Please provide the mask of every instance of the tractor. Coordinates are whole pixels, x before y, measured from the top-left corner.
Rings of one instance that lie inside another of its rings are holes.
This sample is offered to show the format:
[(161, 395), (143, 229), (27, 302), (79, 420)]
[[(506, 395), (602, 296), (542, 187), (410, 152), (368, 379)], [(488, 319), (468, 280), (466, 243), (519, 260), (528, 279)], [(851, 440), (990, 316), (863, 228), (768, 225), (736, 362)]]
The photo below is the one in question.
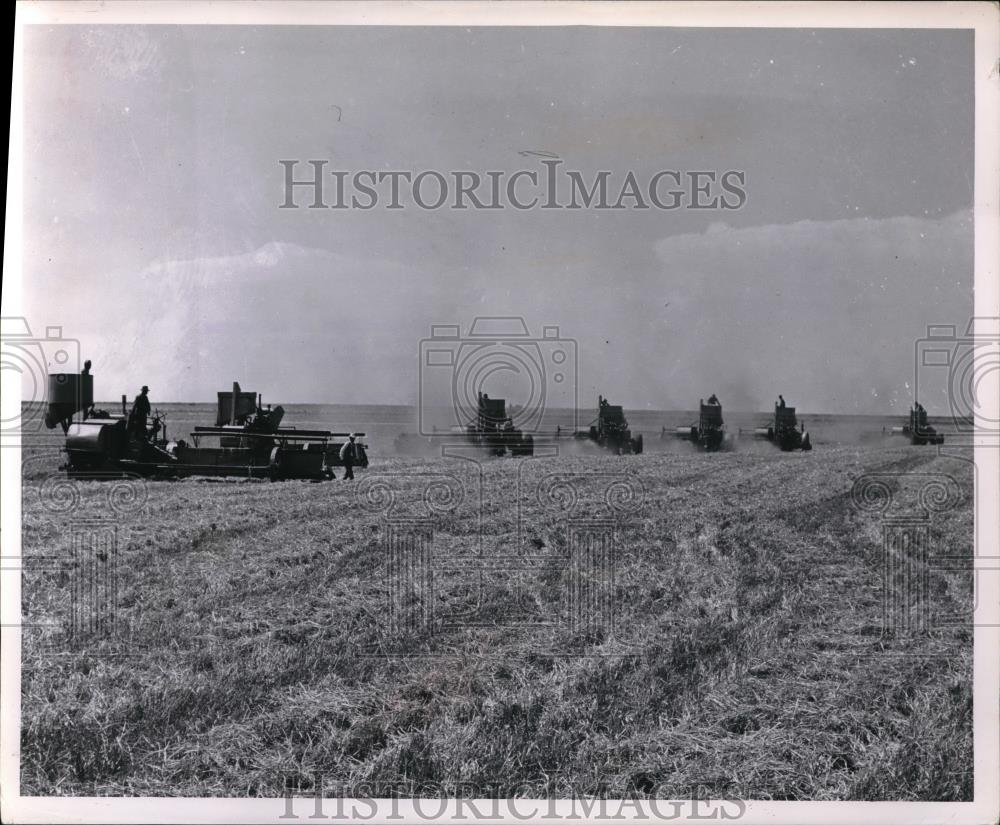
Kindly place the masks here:
[(775, 403), (773, 419), (769, 426), (756, 428), (753, 437), (767, 440), (779, 447), (783, 451), (791, 451), (795, 450), (810, 451), (812, 447), (809, 435), (805, 430), (804, 422), (798, 423), (795, 408), (786, 406), (783, 398), (779, 396), (780, 401)]
[[(284, 412), (281, 407), (262, 409), (257, 393), (243, 392), (235, 382), (232, 392), (219, 392), (216, 427), (195, 426), (190, 442), (168, 439), (164, 415), (157, 412), (143, 425), (141, 420), (127, 415), (125, 395), (120, 416), (93, 407), (93, 381), (88, 362), (83, 374), (63, 373), (48, 376), (48, 403), (45, 422), (50, 429), (61, 426), (65, 435), (66, 471), (70, 477), (93, 478), (140, 476), (155, 478), (176, 478), (206, 476), (320, 480), (334, 478), (333, 467), (344, 465), (339, 455), (345, 433), (280, 427)], [(365, 444), (357, 440), (355, 466), (366, 467), (368, 462)]]
[(944, 434), (937, 432), (935, 428), (928, 423), (928, 417), (926, 411), (920, 403), (916, 403), (910, 410), (908, 423), (901, 426), (891, 427), (888, 431), (883, 427), (883, 435), (900, 435), (908, 438), (913, 445), (939, 445), (944, 443)]
[(722, 414), (722, 407), (714, 393), (706, 404), (701, 398), (698, 424), (675, 428), (674, 437), (689, 441), (706, 451), (717, 451), (723, 448), (727, 441)]
[(50, 430), (60, 426), (65, 437), (64, 450), (68, 458), (62, 468), (72, 477), (100, 477), (138, 474), (136, 467), (174, 464), (176, 460), (167, 450), (166, 416), (155, 410), (149, 419), (141, 421), (128, 415), (125, 395), (121, 398), (122, 408), (120, 415), (96, 408), (94, 402), (94, 381), (88, 360), (82, 373), (56, 373), (48, 376), (45, 424)]
[(509, 455), (513, 457), (532, 456), (534, 452), (533, 437), (515, 427), (511, 417), (507, 415), (505, 399), (491, 399), (486, 393), (478, 392), (476, 420), (465, 427), (465, 435), (472, 444), (485, 450), (491, 455), (498, 456)]
[(619, 455), (628, 454), (641, 454), (643, 450), (643, 436), (639, 433), (633, 438), (626, 418), (622, 406), (611, 405), (604, 396), (598, 396), (598, 415), (587, 430), (576, 432), (573, 437), (580, 440), (589, 440), (601, 447), (612, 451)]

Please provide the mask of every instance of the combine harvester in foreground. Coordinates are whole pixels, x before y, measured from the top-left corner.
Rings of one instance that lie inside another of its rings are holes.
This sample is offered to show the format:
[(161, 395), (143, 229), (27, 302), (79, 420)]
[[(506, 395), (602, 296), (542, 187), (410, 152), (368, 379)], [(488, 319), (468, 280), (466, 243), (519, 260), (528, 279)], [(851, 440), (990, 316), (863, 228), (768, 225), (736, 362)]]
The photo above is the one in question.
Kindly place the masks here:
[(591, 424), (588, 430), (574, 433), (574, 438), (581, 440), (589, 440), (601, 447), (620, 454), (641, 454), (643, 450), (643, 437), (641, 433), (633, 438), (623, 411), (622, 406), (611, 405), (603, 396), (598, 397), (598, 416)]
[(690, 442), (706, 451), (717, 451), (731, 448), (732, 444), (726, 433), (723, 421), (721, 403), (713, 393), (706, 404), (701, 398), (698, 424), (676, 428), (671, 436), (664, 427), (661, 433), (661, 441), (671, 437), (678, 438)]
[(901, 426), (895, 426), (887, 429), (883, 426), (883, 435), (890, 436), (902, 436), (908, 438), (912, 445), (939, 445), (944, 443), (944, 433), (938, 433), (935, 428), (928, 423), (928, 417), (926, 411), (918, 401), (910, 410), (908, 423)]
[(795, 408), (786, 406), (783, 397), (779, 395), (779, 401), (775, 403), (773, 418), (771, 423), (767, 426), (754, 429), (753, 436), (759, 439), (765, 439), (776, 445), (783, 451), (791, 451), (795, 450), (810, 451), (812, 447), (809, 435), (805, 430), (804, 421), (800, 425), (797, 420)]
[(54, 374), (49, 376), (46, 421), (48, 428), (63, 427), (67, 460), (64, 468), (71, 477), (102, 478), (126, 475), (160, 478), (207, 476), (321, 480), (335, 478), (333, 467), (346, 466), (340, 455), (344, 443), (354, 443), (354, 467), (368, 466), (366, 447), (359, 439), (365, 434), (338, 433), (322, 430), (303, 430), (280, 426), (285, 411), (280, 407), (261, 409), (259, 395), (243, 391), (234, 383), (232, 392), (219, 392), (216, 427), (195, 426), (190, 443), (168, 439), (164, 415), (127, 415), (124, 395), (121, 416), (93, 408), (93, 380), (88, 366), (82, 374)]

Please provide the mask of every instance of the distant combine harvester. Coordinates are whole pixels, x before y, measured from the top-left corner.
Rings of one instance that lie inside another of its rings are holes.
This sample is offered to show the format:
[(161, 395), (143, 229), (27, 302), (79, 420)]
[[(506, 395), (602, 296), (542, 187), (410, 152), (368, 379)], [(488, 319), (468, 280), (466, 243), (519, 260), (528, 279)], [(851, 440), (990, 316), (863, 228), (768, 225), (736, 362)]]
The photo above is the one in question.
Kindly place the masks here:
[(795, 408), (786, 406), (783, 397), (779, 395), (779, 401), (775, 403), (773, 417), (768, 425), (755, 428), (752, 433), (754, 438), (766, 440), (777, 446), (783, 451), (791, 451), (795, 450), (810, 451), (812, 447), (810, 437), (806, 431), (804, 422), (798, 422)]
[(928, 417), (926, 411), (918, 401), (909, 411), (908, 423), (901, 426), (895, 426), (888, 429), (884, 427), (882, 431), (884, 436), (901, 436), (909, 439), (912, 445), (939, 445), (944, 443), (944, 435), (937, 432), (935, 428), (928, 423)]
[(477, 418), (464, 429), (465, 435), (472, 444), (495, 456), (509, 455), (513, 457), (532, 456), (534, 452), (533, 437), (516, 428), (511, 417), (507, 415), (505, 399), (491, 399), (486, 393), (478, 392)]
[[(262, 409), (258, 394), (242, 391), (235, 382), (231, 392), (219, 392), (216, 423), (214, 427), (196, 426), (190, 436), (192, 443), (167, 438), (165, 414), (128, 414), (124, 395), (121, 416), (94, 408), (93, 381), (88, 361), (83, 373), (49, 375), (46, 424), (50, 429), (61, 426), (65, 435), (66, 471), (71, 477), (96, 479), (126, 475), (156, 478), (207, 476), (321, 480), (335, 478), (333, 467), (348, 465), (362, 467), (369, 465), (362, 433), (340, 433), (323, 430), (304, 430), (281, 426), (283, 407)], [(346, 444), (353, 448), (346, 462), (340, 455)]]
[(714, 452), (731, 446), (731, 440), (727, 438), (722, 415), (722, 406), (715, 394), (712, 394), (707, 403), (700, 398), (699, 413), (699, 419), (697, 423), (677, 428), (670, 434), (665, 427), (661, 432), (661, 442), (670, 438), (676, 438), (690, 442), (704, 450)]
[(619, 455), (628, 454), (641, 454), (643, 450), (643, 437), (641, 433), (633, 437), (623, 410), (622, 406), (610, 404), (605, 397), (598, 395), (598, 414), (587, 430), (575, 432), (573, 437), (579, 440), (588, 440)]

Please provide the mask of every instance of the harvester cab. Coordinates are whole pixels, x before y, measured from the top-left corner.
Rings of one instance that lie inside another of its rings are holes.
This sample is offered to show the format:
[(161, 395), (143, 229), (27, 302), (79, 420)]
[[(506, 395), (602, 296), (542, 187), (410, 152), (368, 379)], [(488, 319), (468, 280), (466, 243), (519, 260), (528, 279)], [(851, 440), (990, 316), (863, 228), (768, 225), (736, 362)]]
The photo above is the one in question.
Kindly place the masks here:
[(473, 444), (486, 450), (493, 456), (503, 456), (509, 453), (512, 457), (531, 456), (534, 452), (533, 438), (515, 427), (512, 419), (507, 413), (505, 399), (490, 398), (487, 393), (479, 392), (477, 398), (477, 412), (475, 421), (466, 428), (466, 435)]
[(279, 432), (285, 409), (279, 405), (272, 410), (269, 404), (266, 409), (262, 407), (262, 397), (256, 392), (242, 391), (238, 382), (234, 382), (232, 391), (217, 392), (216, 427), (224, 430), (229, 429), (233, 435), (223, 436), (221, 442), (223, 446), (237, 447), (244, 443), (246, 434), (275, 434)]
[(795, 407), (786, 406), (783, 402), (775, 403), (773, 420), (769, 426), (755, 429), (754, 433), (755, 437), (769, 440), (784, 451), (800, 450), (807, 451), (812, 449), (809, 434), (805, 430), (804, 421), (800, 424), (797, 419)]
[(506, 403), (504, 399), (491, 399), (487, 394), (480, 392), (478, 396), (477, 425), (478, 429), (484, 432), (498, 432), (502, 431), (506, 422), (510, 421), (506, 413)]
[(598, 395), (598, 416), (590, 425), (589, 430), (576, 433), (575, 437), (579, 439), (589, 439), (604, 448), (609, 449), (619, 454), (641, 454), (643, 450), (643, 436), (639, 433), (633, 438), (622, 406), (610, 404), (605, 397)]
[(704, 399), (700, 399), (699, 410), (699, 419), (697, 424), (676, 428), (673, 436), (693, 443), (707, 451), (717, 451), (723, 447), (726, 437), (722, 413), (722, 407), (714, 393), (707, 404)]

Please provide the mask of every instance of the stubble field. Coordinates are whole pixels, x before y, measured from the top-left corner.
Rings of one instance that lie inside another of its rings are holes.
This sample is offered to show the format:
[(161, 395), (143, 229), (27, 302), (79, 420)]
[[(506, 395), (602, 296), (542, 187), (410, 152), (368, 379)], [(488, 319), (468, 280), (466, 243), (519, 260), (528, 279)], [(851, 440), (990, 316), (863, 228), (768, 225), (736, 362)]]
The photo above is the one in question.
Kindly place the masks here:
[[(57, 476), (26, 477), (23, 498), (22, 794), (280, 796), (288, 785), (308, 793), (317, 773), (362, 795), (595, 795), (723, 798), (969, 800), (972, 796), (972, 647), (970, 574), (918, 565), (930, 586), (915, 597), (928, 611), (930, 629), (884, 622), (883, 540), (883, 515), (871, 506), (887, 490), (912, 517), (923, 511), (912, 481), (945, 477), (952, 500), (926, 522), (931, 553), (971, 557), (973, 550), (972, 464), (923, 447), (826, 446), (802, 455), (769, 449), (706, 455), (693, 451), (625, 457), (602, 454), (490, 460), (376, 458), (355, 482), (91, 482), (62, 487)], [(99, 536), (114, 532), (114, 629), (65, 638), (66, 617), (97, 599), (79, 588), (80, 536)], [(875, 473), (882, 482), (871, 498), (851, 494), (856, 480)], [(900, 615), (919, 615), (913, 602)]]

